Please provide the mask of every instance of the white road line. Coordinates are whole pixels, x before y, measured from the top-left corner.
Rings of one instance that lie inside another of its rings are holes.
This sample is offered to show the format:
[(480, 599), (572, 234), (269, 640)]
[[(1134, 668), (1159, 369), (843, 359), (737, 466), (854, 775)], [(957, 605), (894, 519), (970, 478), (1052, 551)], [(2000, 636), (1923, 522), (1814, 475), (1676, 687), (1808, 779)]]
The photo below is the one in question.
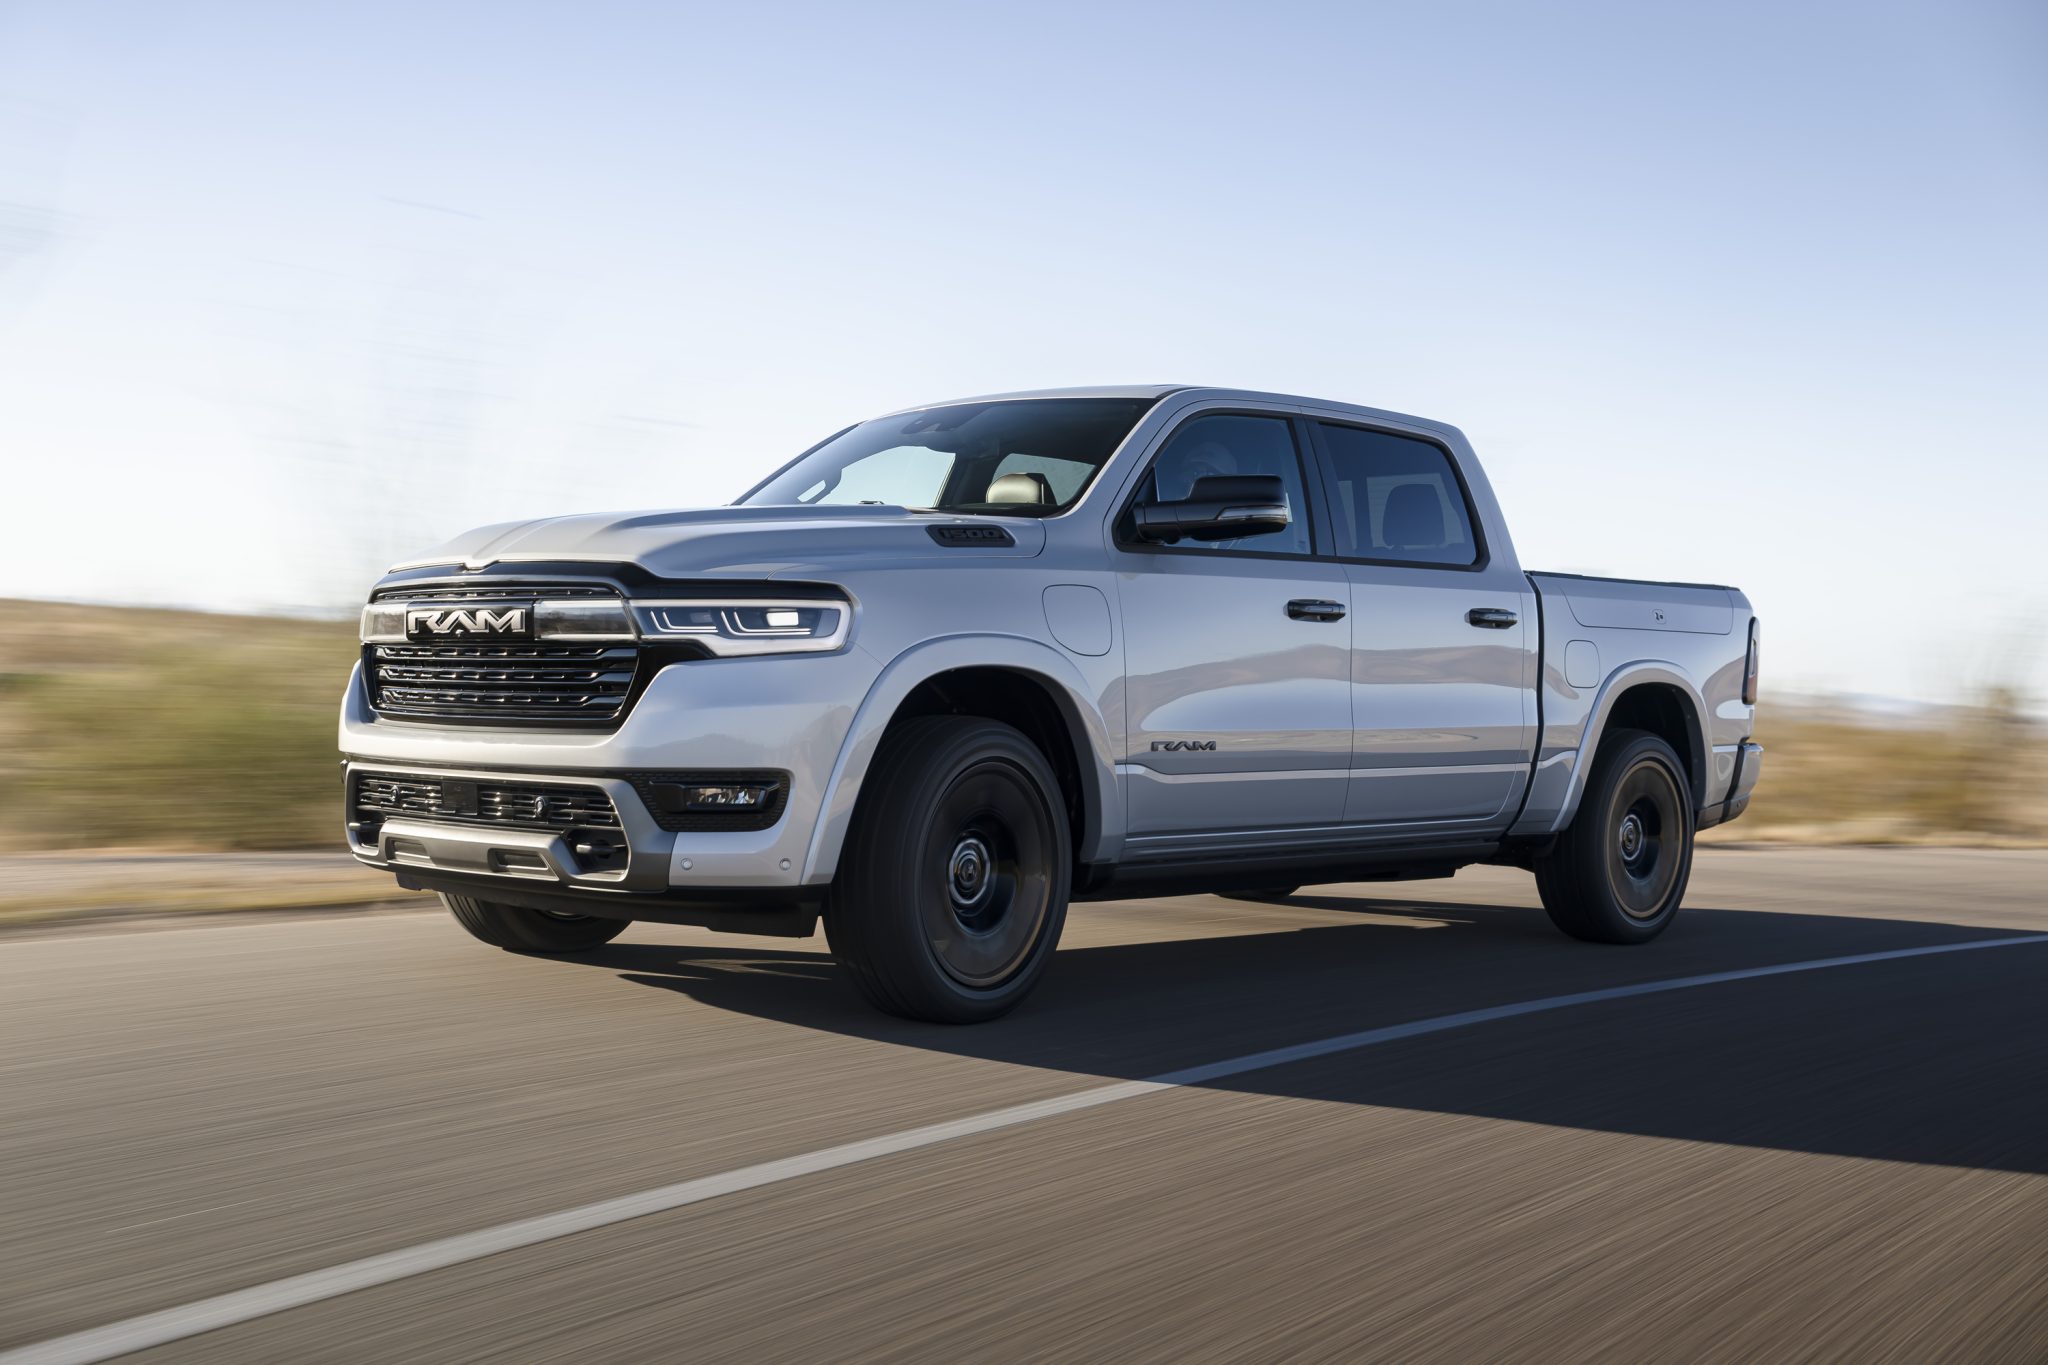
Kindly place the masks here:
[(1825, 969), (1984, 949), (2048, 943), (2048, 933), (1866, 953), (1726, 971), (1599, 989), (1450, 1014), (1327, 1038), (1091, 1089), (785, 1158), (425, 1243), (252, 1287), (0, 1353), (0, 1365), (85, 1365), (453, 1265), (800, 1177), (1150, 1094), (1386, 1043), (1582, 1005)]

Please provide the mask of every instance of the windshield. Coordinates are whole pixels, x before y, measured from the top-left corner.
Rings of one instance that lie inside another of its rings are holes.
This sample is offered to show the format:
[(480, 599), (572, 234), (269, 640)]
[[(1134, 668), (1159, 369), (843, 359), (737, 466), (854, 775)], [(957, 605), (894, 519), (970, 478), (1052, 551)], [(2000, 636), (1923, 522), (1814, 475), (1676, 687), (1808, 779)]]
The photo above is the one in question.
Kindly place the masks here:
[(964, 513), (1046, 516), (1071, 506), (1154, 400), (1134, 398), (1048, 398), (947, 405), (862, 423), (825, 442), (740, 499), (740, 505), (835, 504), (886, 505)]

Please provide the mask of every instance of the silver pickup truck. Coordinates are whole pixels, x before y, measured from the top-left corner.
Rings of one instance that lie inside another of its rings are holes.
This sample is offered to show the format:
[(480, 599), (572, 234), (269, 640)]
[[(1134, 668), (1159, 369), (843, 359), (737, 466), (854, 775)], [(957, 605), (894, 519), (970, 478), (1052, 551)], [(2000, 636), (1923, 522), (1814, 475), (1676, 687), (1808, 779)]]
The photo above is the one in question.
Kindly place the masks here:
[(1020, 393), (916, 408), (851, 426), (800, 455), (727, 508), (569, 517), (482, 528), (394, 568), (372, 591), (340, 723), (348, 841), (358, 859), (441, 895), (456, 920), (482, 941), (520, 953), (588, 951), (639, 919), (806, 937), (822, 918), (830, 947), (862, 994), (884, 1011), (943, 1022), (987, 1019), (1014, 1007), (1047, 968), (1070, 901), (1195, 892), (1288, 893), (1302, 884), (1439, 877), (1482, 861), (1530, 869), (1555, 925), (1581, 940), (1639, 944), (1669, 925), (1685, 893), (1695, 831), (1742, 814), (1757, 778), (1757, 621), (1736, 589), (1525, 573), (1478, 460), (1455, 427), (1368, 408), (1271, 394), (1172, 385)]

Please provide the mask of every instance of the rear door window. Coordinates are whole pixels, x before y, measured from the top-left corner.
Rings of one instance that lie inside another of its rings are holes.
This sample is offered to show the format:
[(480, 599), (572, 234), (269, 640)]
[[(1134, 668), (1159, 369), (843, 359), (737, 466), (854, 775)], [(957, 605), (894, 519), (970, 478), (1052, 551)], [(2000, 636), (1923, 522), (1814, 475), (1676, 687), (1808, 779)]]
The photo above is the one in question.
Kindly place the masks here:
[(1447, 452), (1433, 442), (1335, 423), (1317, 423), (1329, 466), (1337, 554), (1342, 557), (1469, 568), (1478, 561), (1478, 547), (1469, 506)]

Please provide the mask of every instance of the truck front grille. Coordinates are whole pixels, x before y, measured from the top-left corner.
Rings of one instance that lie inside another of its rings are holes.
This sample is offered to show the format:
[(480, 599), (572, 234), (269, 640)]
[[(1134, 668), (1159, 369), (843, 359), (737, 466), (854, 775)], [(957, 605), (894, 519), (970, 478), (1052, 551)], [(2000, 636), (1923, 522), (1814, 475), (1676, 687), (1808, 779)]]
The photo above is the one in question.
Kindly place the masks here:
[(371, 704), (382, 714), (402, 718), (480, 720), (509, 724), (609, 723), (618, 719), (631, 692), (639, 653), (633, 644), (602, 645), (449, 643), (368, 646), (366, 665)]
[(555, 830), (620, 828), (619, 817), (607, 793), (600, 788), (537, 782), (518, 779), (448, 779), (410, 774), (356, 773), (352, 775), (349, 821), (356, 829), (372, 831), (387, 818), (397, 817), (510, 827)]
[[(631, 641), (592, 643), (465, 640), (373, 644), (364, 647), (364, 670), (371, 706), (382, 715), (396, 719), (538, 727), (616, 725), (630, 700), (640, 660), (639, 648)], [(501, 586), (480, 583), (439, 587), (394, 587), (379, 591), (374, 597), (455, 607), (471, 601), (498, 603), (619, 596), (613, 589), (585, 584), (530, 583)]]

